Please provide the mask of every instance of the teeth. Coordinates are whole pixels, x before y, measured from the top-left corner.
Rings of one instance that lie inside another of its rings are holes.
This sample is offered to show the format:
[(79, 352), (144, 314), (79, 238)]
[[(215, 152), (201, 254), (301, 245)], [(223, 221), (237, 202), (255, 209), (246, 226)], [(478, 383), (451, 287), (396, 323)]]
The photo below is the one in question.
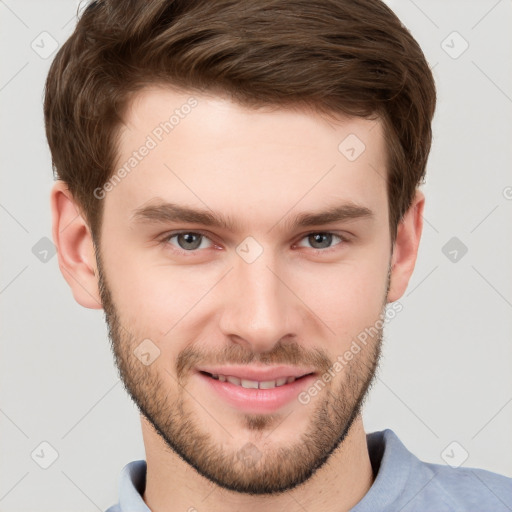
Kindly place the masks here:
[(230, 376), (226, 376), (227, 381), (232, 384), (239, 386), (241, 385), (241, 379), (240, 379), (236, 377)]
[(243, 388), (252, 389), (258, 389), (258, 382), (256, 381), (254, 381), (242, 379), (241, 381), (241, 385)]
[(233, 376), (229, 376), (213, 374), (212, 373), (211, 377), (222, 382), (228, 382), (234, 385), (240, 386), (247, 389), (271, 389), (285, 385), (294, 382), (297, 378), (292, 376), (288, 377), (283, 377), (275, 380), (269, 381), (256, 381), (245, 379), (241, 379)]

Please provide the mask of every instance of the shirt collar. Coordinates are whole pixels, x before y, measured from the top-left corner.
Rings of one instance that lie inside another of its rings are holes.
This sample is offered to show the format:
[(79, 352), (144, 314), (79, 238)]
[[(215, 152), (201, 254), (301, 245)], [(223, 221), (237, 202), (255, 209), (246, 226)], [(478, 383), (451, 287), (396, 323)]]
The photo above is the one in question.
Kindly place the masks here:
[(145, 460), (138, 460), (129, 463), (122, 469), (120, 478), (119, 493), (119, 506), (120, 512), (151, 512), (149, 508), (144, 502), (142, 497), (145, 489), (147, 465)]

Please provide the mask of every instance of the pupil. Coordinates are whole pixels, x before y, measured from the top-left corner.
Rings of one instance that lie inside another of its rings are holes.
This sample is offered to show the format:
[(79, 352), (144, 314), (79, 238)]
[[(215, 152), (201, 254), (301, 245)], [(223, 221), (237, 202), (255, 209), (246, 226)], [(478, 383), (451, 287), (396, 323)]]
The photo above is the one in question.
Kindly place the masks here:
[[(180, 242), (180, 246), (185, 249), (196, 249), (200, 244), (200, 234), (199, 236), (192, 233), (183, 233), (179, 236), (184, 240), (185, 247), (184, 248)], [(194, 238), (196, 239), (194, 242)], [(191, 244), (192, 246), (189, 245)]]
[[(322, 244), (322, 238), (324, 243), (323, 247), (318, 247), (321, 248), (329, 247), (332, 237), (332, 235), (327, 233), (319, 233), (311, 236), (312, 237), (309, 237), (313, 239), (312, 243), (310, 239), (310, 241), (314, 247), (316, 243)], [(327, 243), (327, 245), (324, 244)]]

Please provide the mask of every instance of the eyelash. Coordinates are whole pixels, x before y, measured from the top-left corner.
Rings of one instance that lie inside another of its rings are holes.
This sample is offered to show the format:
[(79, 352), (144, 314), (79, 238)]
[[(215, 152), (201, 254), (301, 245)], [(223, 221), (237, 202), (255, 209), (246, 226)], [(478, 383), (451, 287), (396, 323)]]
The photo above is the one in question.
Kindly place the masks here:
[[(310, 236), (319, 234), (326, 235), (332, 235), (340, 239), (340, 242), (326, 249), (320, 249), (310, 248), (314, 254), (326, 254), (336, 250), (338, 245), (344, 245), (350, 243), (350, 240), (346, 237), (336, 233), (327, 231), (313, 231), (302, 236), (301, 241)], [(199, 235), (209, 240), (214, 243), (207, 234), (200, 231), (191, 231), (183, 230), (165, 234), (160, 240), (160, 243), (165, 246), (169, 246), (171, 239), (182, 234), (190, 234)], [(190, 250), (188, 251), (172, 245), (172, 250), (180, 255), (184, 255), (191, 256), (196, 255), (202, 250), (198, 249)]]

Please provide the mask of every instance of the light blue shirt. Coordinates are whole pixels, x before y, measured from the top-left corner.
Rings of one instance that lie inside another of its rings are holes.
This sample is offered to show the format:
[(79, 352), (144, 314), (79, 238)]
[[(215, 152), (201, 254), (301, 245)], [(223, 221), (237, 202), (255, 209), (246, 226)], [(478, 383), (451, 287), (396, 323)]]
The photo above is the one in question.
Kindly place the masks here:
[[(445, 465), (422, 462), (407, 449), (392, 430), (387, 429), (383, 431), (367, 434), (367, 442), (373, 470), (376, 475), (373, 485), (351, 512), (461, 512), (465, 511), (478, 512), (512, 512), (512, 479), (486, 470), (461, 467), (455, 468)], [(122, 470), (120, 480), (120, 496), (118, 504), (109, 508), (106, 512), (151, 512), (141, 497), (145, 489), (146, 463), (143, 459), (127, 464)]]

